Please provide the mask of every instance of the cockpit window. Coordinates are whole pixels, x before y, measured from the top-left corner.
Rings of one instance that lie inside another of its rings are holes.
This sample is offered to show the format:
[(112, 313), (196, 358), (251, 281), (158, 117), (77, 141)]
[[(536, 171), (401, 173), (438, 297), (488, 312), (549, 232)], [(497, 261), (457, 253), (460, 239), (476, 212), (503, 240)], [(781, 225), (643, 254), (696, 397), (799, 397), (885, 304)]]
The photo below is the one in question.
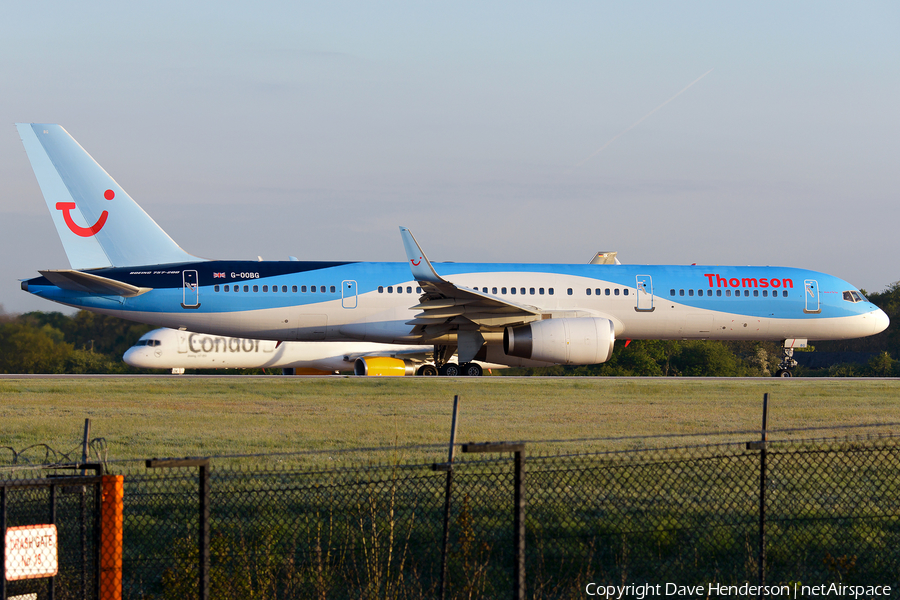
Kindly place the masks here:
[(134, 346), (147, 346), (156, 347), (161, 346), (161, 340), (147, 339), (149, 340), (139, 340)]
[(853, 290), (849, 291), (843, 291), (843, 300), (855, 303), (860, 302), (866, 302), (867, 300), (860, 292)]
[(852, 292), (850, 291), (844, 291), (843, 294), (843, 300), (851, 302), (855, 301), (852, 296)]
[(864, 302), (868, 300), (858, 291), (853, 291), (852, 293), (858, 302)]

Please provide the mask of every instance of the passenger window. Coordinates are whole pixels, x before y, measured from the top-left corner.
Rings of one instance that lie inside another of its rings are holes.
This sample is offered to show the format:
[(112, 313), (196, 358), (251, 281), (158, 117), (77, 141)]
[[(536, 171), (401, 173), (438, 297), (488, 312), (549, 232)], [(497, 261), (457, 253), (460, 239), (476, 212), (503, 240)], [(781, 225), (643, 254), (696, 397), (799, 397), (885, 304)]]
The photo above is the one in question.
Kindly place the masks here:
[(725, 293), (726, 297), (731, 297), (731, 290), (726, 290)]
[(412, 292), (412, 288), (411, 286), (407, 286), (406, 291), (406, 293), (411, 294)]
[(219, 285), (215, 285), (214, 287), (214, 291), (217, 292), (221, 291), (220, 290), (220, 286)]
[(516, 294), (516, 288), (513, 287), (509, 289), (511, 294)]
[(788, 298), (788, 294), (787, 290), (783, 290), (782, 292), (782, 296), (786, 298), (787, 296)]
[(753, 293), (754, 297), (758, 297), (759, 295), (759, 290), (755, 289), (754, 288)]
[(626, 287), (623, 291), (623, 295), (628, 296), (629, 294), (629, 289), (627, 288)]
[(249, 292), (249, 287), (248, 285), (244, 285), (243, 288), (244, 293)]
[(614, 295), (616, 296), (620, 295), (620, 291), (617, 287), (614, 291)]
[(573, 290), (572, 288), (568, 288), (567, 290), (567, 294), (571, 296), (572, 294), (573, 296)]
[(543, 288), (539, 288), (539, 295), (544, 295), (545, 291), (545, 289)]
[(416, 287), (416, 292), (417, 294), (421, 294), (422, 292), (422, 288), (420, 287)]
[(296, 285), (294, 286), (292, 286), (292, 291), (293, 293), (297, 293), (298, 289)]
[(746, 290), (745, 288), (744, 293), (744, 297), (749, 297), (749, 290)]
[[(520, 293), (523, 295), (525, 295), (526, 291), (526, 288), (522, 287), (521, 289), (520, 287)], [(571, 291), (570, 292), (571, 294)]]
[(497, 289), (498, 288), (494, 287), (492, 289), (492, 294), (496, 295), (497, 293)]
[(591, 290), (592, 289), (588, 288), (586, 290), (586, 295), (590, 296), (591, 294)]
[(316, 293), (317, 289), (316, 286), (310, 286), (310, 292), (312, 293)]
[(682, 289), (680, 290), (679, 291), (679, 296), (682, 296), (682, 298), (685, 294), (684, 290)]
[(306, 293), (307, 291), (307, 286), (303, 285), (305, 286), (301, 286), (301, 293)]
[(763, 290), (762, 294), (764, 298), (765, 297), (768, 297), (768, 290)]
[(612, 293), (611, 292), (609, 288), (606, 288), (605, 291), (605, 295), (608, 296)]
[(383, 293), (384, 291), (384, 290), (383, 286), (378, 286), (378, 293)]
[(530, 295), (535, 295), (535, 288), (530, 288), (529, 291)]
[(501, 293), (504, 294), (508, 293), (507, 292), (507, 288), (503, 287), (501, 289)]
[(326, 289), (326, 287), (324, 286), (320, 286), (320, 291), (321, 293), (325, 293)]
[(670, 289), (670, 296), (675, 296), (676, 294), (675, 289)]
[(388, 286), (387, 288), (387, 292), (389, 293), (393, 293), (393, 286)]
[(259, 289), (259, 287), (258, 285), (254, 285), (253, 287), (253, 291), (254, 293), (258, 293)]
[(550, 295), (554, 295), (554, 288), (549, 288), (548, 290), (548, 294)]
[(488, 293), (488, 289), (487, 287), (483, 287), (482, 290), (483, 293)]
[(597, 296), (601, 295), (601, 290), (600, 288), (596, 288), (595, 291), (595, 295), (597, 295)]
[(693, 297), (694, 293), (694, 291), (693, 289), (689, 289), (688, 292), (688, 296)]
[[(265, 285), (262, 287), (262, 291), (264, 292), (268, 292), (268, 287), (269, 286)], [(254, 290), (255, 291), (256, 291), (255, 287)]]
[(722, 295), (722, 290), (718, 289), (720, 290), (716, 290), (716, 295), (717, 297), (721, 297)]
[(224, 287), (224, 291), (226, 292), (230, 292), (230, 287), (229, 285), (225, 285)]
[(334, 285), (330, 286), (330, 291), (331, 293), (335, 293), (336, 291), (336, 286), (332, 286)]

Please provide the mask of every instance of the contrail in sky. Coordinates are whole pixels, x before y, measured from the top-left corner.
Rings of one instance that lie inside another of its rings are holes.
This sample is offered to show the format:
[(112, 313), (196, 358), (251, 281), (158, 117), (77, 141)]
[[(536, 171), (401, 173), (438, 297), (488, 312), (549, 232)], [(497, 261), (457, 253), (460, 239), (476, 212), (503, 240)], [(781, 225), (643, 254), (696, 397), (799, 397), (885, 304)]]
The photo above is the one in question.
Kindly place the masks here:
[(710, 73), (714, 69), (711, 69), (693, 81), (673, 96), (654, 109), (630, 126), (612, 138), (605, 144), (590, 155), (575, 165), (575, 168), (579, 167), (602, 151), (620, 137), (635, 127), (683, 93)]

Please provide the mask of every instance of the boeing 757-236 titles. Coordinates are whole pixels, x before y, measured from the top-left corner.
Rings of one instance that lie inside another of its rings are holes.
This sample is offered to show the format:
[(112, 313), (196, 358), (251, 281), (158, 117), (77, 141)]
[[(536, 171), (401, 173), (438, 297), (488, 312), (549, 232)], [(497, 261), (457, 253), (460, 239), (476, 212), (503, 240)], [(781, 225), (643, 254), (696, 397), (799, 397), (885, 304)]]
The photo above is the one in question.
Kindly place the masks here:
[(210, 334), (281, 341), (362, 341), (433, 346), (433, 359), (443, 374), (461, 370), (449, 360), (456, 354), (461, 366), (476, 360), (513, 366), (602, 363), (610, 358), (615, 339), (783, 340), (785, 349), (779, 374), (790, 375), (793, 349), (811, 340), (856, 338), (880, 333), (889, 325), (888, 317), (849, 283), (825, 273), (786, 267), (752, 266), (685, 266), (588, 264), (431, 263), (408, 228), (400, 228), (406, 263), (202, 260), (185, 252), (153, 221), (60, 125), (18, 124), (18, 129), (72, 268), (40, 271), (41, 276), (21, 282), (24, 291), (62, 304), (160, 326)]

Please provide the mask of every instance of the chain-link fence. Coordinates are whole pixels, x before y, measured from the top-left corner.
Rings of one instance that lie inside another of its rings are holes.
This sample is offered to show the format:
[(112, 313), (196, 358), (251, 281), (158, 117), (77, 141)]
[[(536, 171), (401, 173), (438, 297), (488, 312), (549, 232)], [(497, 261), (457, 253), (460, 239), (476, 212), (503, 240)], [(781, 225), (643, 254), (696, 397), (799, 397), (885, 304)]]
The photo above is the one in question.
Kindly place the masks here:
[[(398, 464), (336, 468), (275, 468), (261, 461), (213, 459), (140, 468), (111, 465), (125, 477), (122, 573), (124, 599), (248, 598), (488, 598), (516, 596), (521, 567), (526, 598), (587, 598), (586, 585), (677, 585), (808, 584), (874, 585), (900, 587), (900, 438), (889, 437), (783, 442), (764, 445), (726, 444), (575, 454), (545, 454), (525, 444), (517, 472), (515, 454), (463, 454), (452, 465)], [(60, 529), (61, 565), (81, 550), (63, 549), (63, 528), (79, 529), (80, 496), (75, 495), (72, 516), (55, 518)], [(524, 542), (516, 535), (516, 485), (522, 494)], [(442, 544), (445, 518), (449, 533), (447, 547)], [(46, 500), (37, 498), (20, 504), (39, 506)]]

